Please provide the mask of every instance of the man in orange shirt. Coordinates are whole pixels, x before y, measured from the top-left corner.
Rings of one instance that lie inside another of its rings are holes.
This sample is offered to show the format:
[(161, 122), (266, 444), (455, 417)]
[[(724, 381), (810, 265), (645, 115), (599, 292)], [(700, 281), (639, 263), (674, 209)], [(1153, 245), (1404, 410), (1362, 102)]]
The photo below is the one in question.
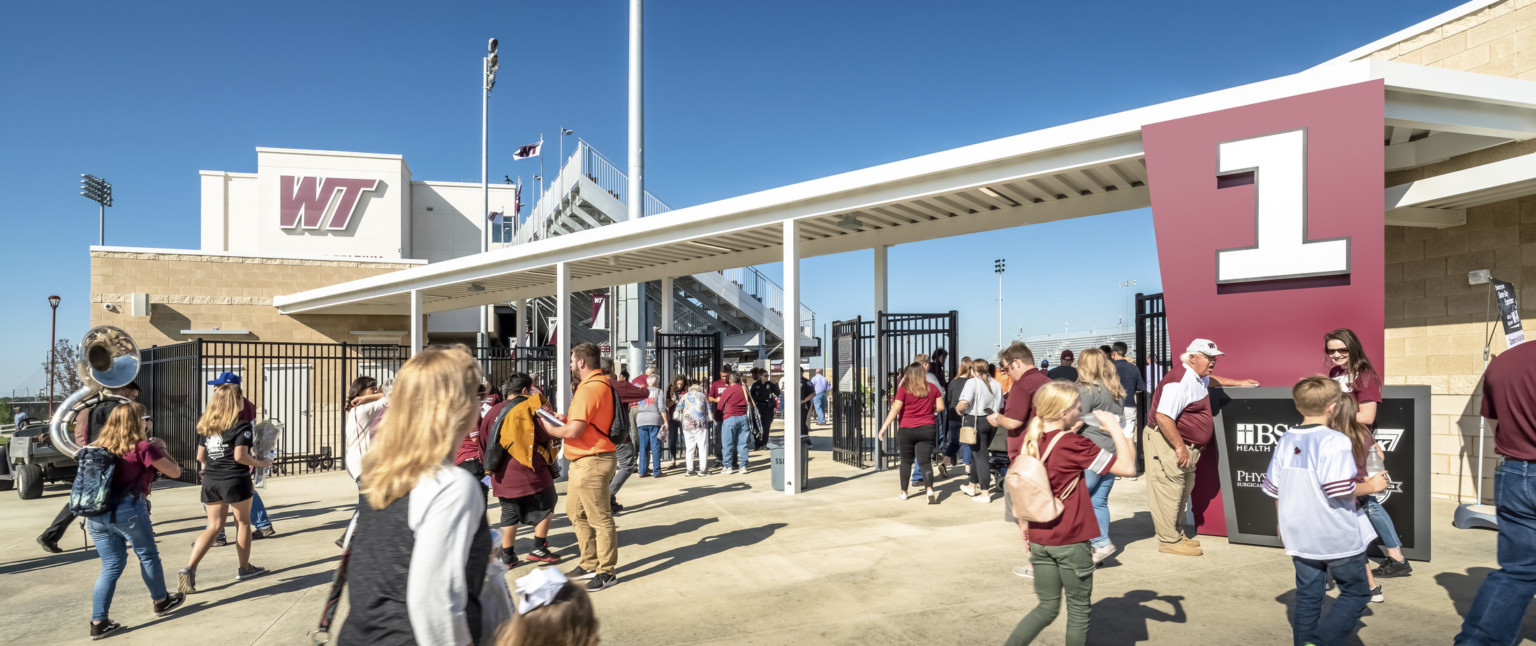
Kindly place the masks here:
[(615, 393), (608, 377), (600, 370), (600, 352), (592, 343), (582, 343), (571, 350), (570, 369), (580, 377), (567, 416), (561, 416), (562, 425), (546, 429), (550, 435), (564, 439), (564, 455), (570, 461), (566, 505), (566, 512), (578, 541), (581, 562), (566, 575), (571, 580), (589, 579), (586, 588), (590, 593), (615, 585), (618, 554), (616, 530), (611, 509), (609, 488), (616, 471), (616, 446), (609, 436), (615, 417)]

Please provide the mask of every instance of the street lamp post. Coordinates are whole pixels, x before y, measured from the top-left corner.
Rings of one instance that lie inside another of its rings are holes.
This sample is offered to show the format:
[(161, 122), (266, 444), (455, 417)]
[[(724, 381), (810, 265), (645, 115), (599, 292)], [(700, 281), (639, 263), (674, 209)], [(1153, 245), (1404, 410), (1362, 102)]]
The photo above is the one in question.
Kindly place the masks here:
[[(498, 42), (496, 38), (489, 38), (488, 51), (483, 60), (482, 95), (482, 188), (483, 208), (481, 214), (484, 230), (482, 237), (482, 253), (488, 252), (491, 229), (489, 217), (488, 176), (488, 97), (494, 87), (496, 74), (499, 69), (498, 54)], [(478, 345), (482, 347), (489, 347), (489, 306), (481, 306), (480, 311), (480, 319)]]
[(113, 205), (111, 184), (102, 179), (90, 174), (81, 174), (80, 195), (98, 203), (100, 208), (99, 217), (99, 240), (98, 244), (104, 246), (104, 212), (105, 208)]
[(997, 348), (1001, 351), (1003, 336), (1003, 275), (1005, 271), (1006, 259), (996, 259), (994, 262), (994, 270), (998, 277), (998, 337)]
[(52, 312), (52, 320), (49, 350), (49, 373), (48, 377), (49, 397), (49, 416), (52, 417), (54, 401), (54, 386), (56, 371), (55, 365), (56, 355), (56, 332), (57, 308), (61, 301), (61, 297), (52, 294), (48, 299)]

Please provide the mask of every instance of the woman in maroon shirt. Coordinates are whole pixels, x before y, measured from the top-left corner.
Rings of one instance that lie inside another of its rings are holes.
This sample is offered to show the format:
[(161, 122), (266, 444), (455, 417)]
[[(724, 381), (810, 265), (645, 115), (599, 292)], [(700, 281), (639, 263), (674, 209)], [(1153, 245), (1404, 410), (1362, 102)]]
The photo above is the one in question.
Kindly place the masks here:
[(900, 449), (900, 468), (898, 472), (901, 487), (900, 500), (908, 499), (907, 488), (915, 456), (923, 456), (919, 463), (929, 505), (937, 503), (936, 493), (932, 487), (934, 481), (931, 462), (927, 457), (931, 455), (936, 436), (936, 414), (944, 409), (943, 391), (927, 380), (927, 371), (921, 363), (913, 363), (906, 368), (890, 412), (878, 432), (878, 441), (883, 443), (887, 429), (899, 419), (897, 438)]
[(1068, 617), (1065, 644), (1085, 644), (1089, 626), (1094, 565), (1089, 541), (1100, 534), (1087, 489), (1080, 485), (1084, 470), (1127, 477), (1136, 475), (1135, 445), (1122, 433), (1116, 416), (1095, 410), (1095, 419), (1115, 443), (1115, 453), (1105, 451), (1076, 431), (1082, 426), (1079, 395), (1076, 385), (1065, 381), (1053, 381), (1038, 387), (1033, 400), (1034, 417), (1029, 421), (1021, 454), (1043, 459), (1051, 489), (1059, 495), (1070, 487), (1060, 516), (1049, 522), (1027, 522), (1027, 537), (1038, 605), (1020, 621), (1006, 642), (1010, 644), (1028, 644), (1058, 616), (1063, 595), (1066, 599)]
[(142, 420), (147, 410), (136, 402), (127, 402), (114, 408), (92, 446), (103, 448), (115, 458), (112, 490), (117, 496), (117, 504), (113, 512), (86, 518), (86, 525), (101, 560), (102, 568), (93, 591), (93, 614), (89, 632), (92, 639), (98, 639), (121, 627), (108, 616), (116, 585), (125, 567), (128, 545), (136, 553), (144, 582), (149, 589), (155, 614), (166, 615), (184, 602), (184, 595), (167, 591), (154, 531), (148, 517), (147, 496), (156, 471), (173, 478), (180, 476), (180, 467), (167, 453), (163, 442), (145, 439)]
[[(1382, 378), (1364, 352), (1357, 335), (1347, 328), (1339, 328), (1325, 335), (1325, 356), (1329, 369), (1329, 376), (1340, 384), (1341, 390), (1356, 402), (1358, 410), (1355, 418), (1374, 432), (1377, 412), (1381, 399)], [(1373, 494), (1361, 497), (1361, 503), (1382, 542), (1383, 552), (1389, 557), (1372, 574), (1378, 578), (1391, 578), (1411, 575), (1412, 570), (1401, 551), (1402, 543), (1392, 520)], [(1385, 599), (1373, 582), (1373, 601), (1381, 603)], [(1386, 459), (1380, 445), (1373, 442), (1369, 450)]]

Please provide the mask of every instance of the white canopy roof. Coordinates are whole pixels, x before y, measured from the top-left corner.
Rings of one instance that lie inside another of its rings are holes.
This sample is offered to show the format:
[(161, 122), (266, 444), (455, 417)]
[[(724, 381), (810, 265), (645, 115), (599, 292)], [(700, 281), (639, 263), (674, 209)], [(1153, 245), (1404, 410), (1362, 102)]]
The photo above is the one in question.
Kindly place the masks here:
[[(1389, 169), (1423, 165), (1499, 143), (1536, 137), (1536, 83), (1372, 59), (1319, 66), (1301, 73), (717, 201), (640, 219), (274, 298), (281, 313), (409, 313), (411, 291), (420, 293), (426, 313), (556, 294), (556, 264), (567, 264), (571, 292), (783, 260), (783, 222), (798, 221), (802, 258), (1146, 207), (1150, 201), (1140, 130), (1144, 125), (1377, 79), (1386, 82), (1384, 135)], [(1414, 206), (1388, 223), (1424, 226), (1452, 226), (1459, 212)], [(1462, 204), (1440, 186), (1434, 204)], [(1389, 195), (1388, 204), (1408, 204)]]

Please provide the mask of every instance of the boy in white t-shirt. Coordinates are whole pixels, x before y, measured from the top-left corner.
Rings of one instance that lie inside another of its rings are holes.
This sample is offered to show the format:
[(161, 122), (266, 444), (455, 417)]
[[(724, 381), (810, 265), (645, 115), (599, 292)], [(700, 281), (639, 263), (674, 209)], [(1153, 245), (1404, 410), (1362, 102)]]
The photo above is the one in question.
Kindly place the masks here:
[[(1293, 388), (1293, 400), (1303, 423), (1289, 428), (1279, 441), (1262, 482), (1263, 491), (1277, 499), (1277, 529), (1285, 550), (1292, 557), (1296, 575), (1293, 630), (1295, 645), (1344, 643), (1370, 600), (1365, 549), (1376, 536), (1363, 510), (1356, 504), (1356, 497), (1385, 490), (1387, 483), (1385, 472), (1363, 479), (1363, 454), (1357, 457), (1349, 437), (1325, 425), (1342, 393), (1336, 382), (1317, 375), (1300, 381)], [(1341, 592), (1327, 617), (1320, 617), (1326, 579), (1331, 573)]]

